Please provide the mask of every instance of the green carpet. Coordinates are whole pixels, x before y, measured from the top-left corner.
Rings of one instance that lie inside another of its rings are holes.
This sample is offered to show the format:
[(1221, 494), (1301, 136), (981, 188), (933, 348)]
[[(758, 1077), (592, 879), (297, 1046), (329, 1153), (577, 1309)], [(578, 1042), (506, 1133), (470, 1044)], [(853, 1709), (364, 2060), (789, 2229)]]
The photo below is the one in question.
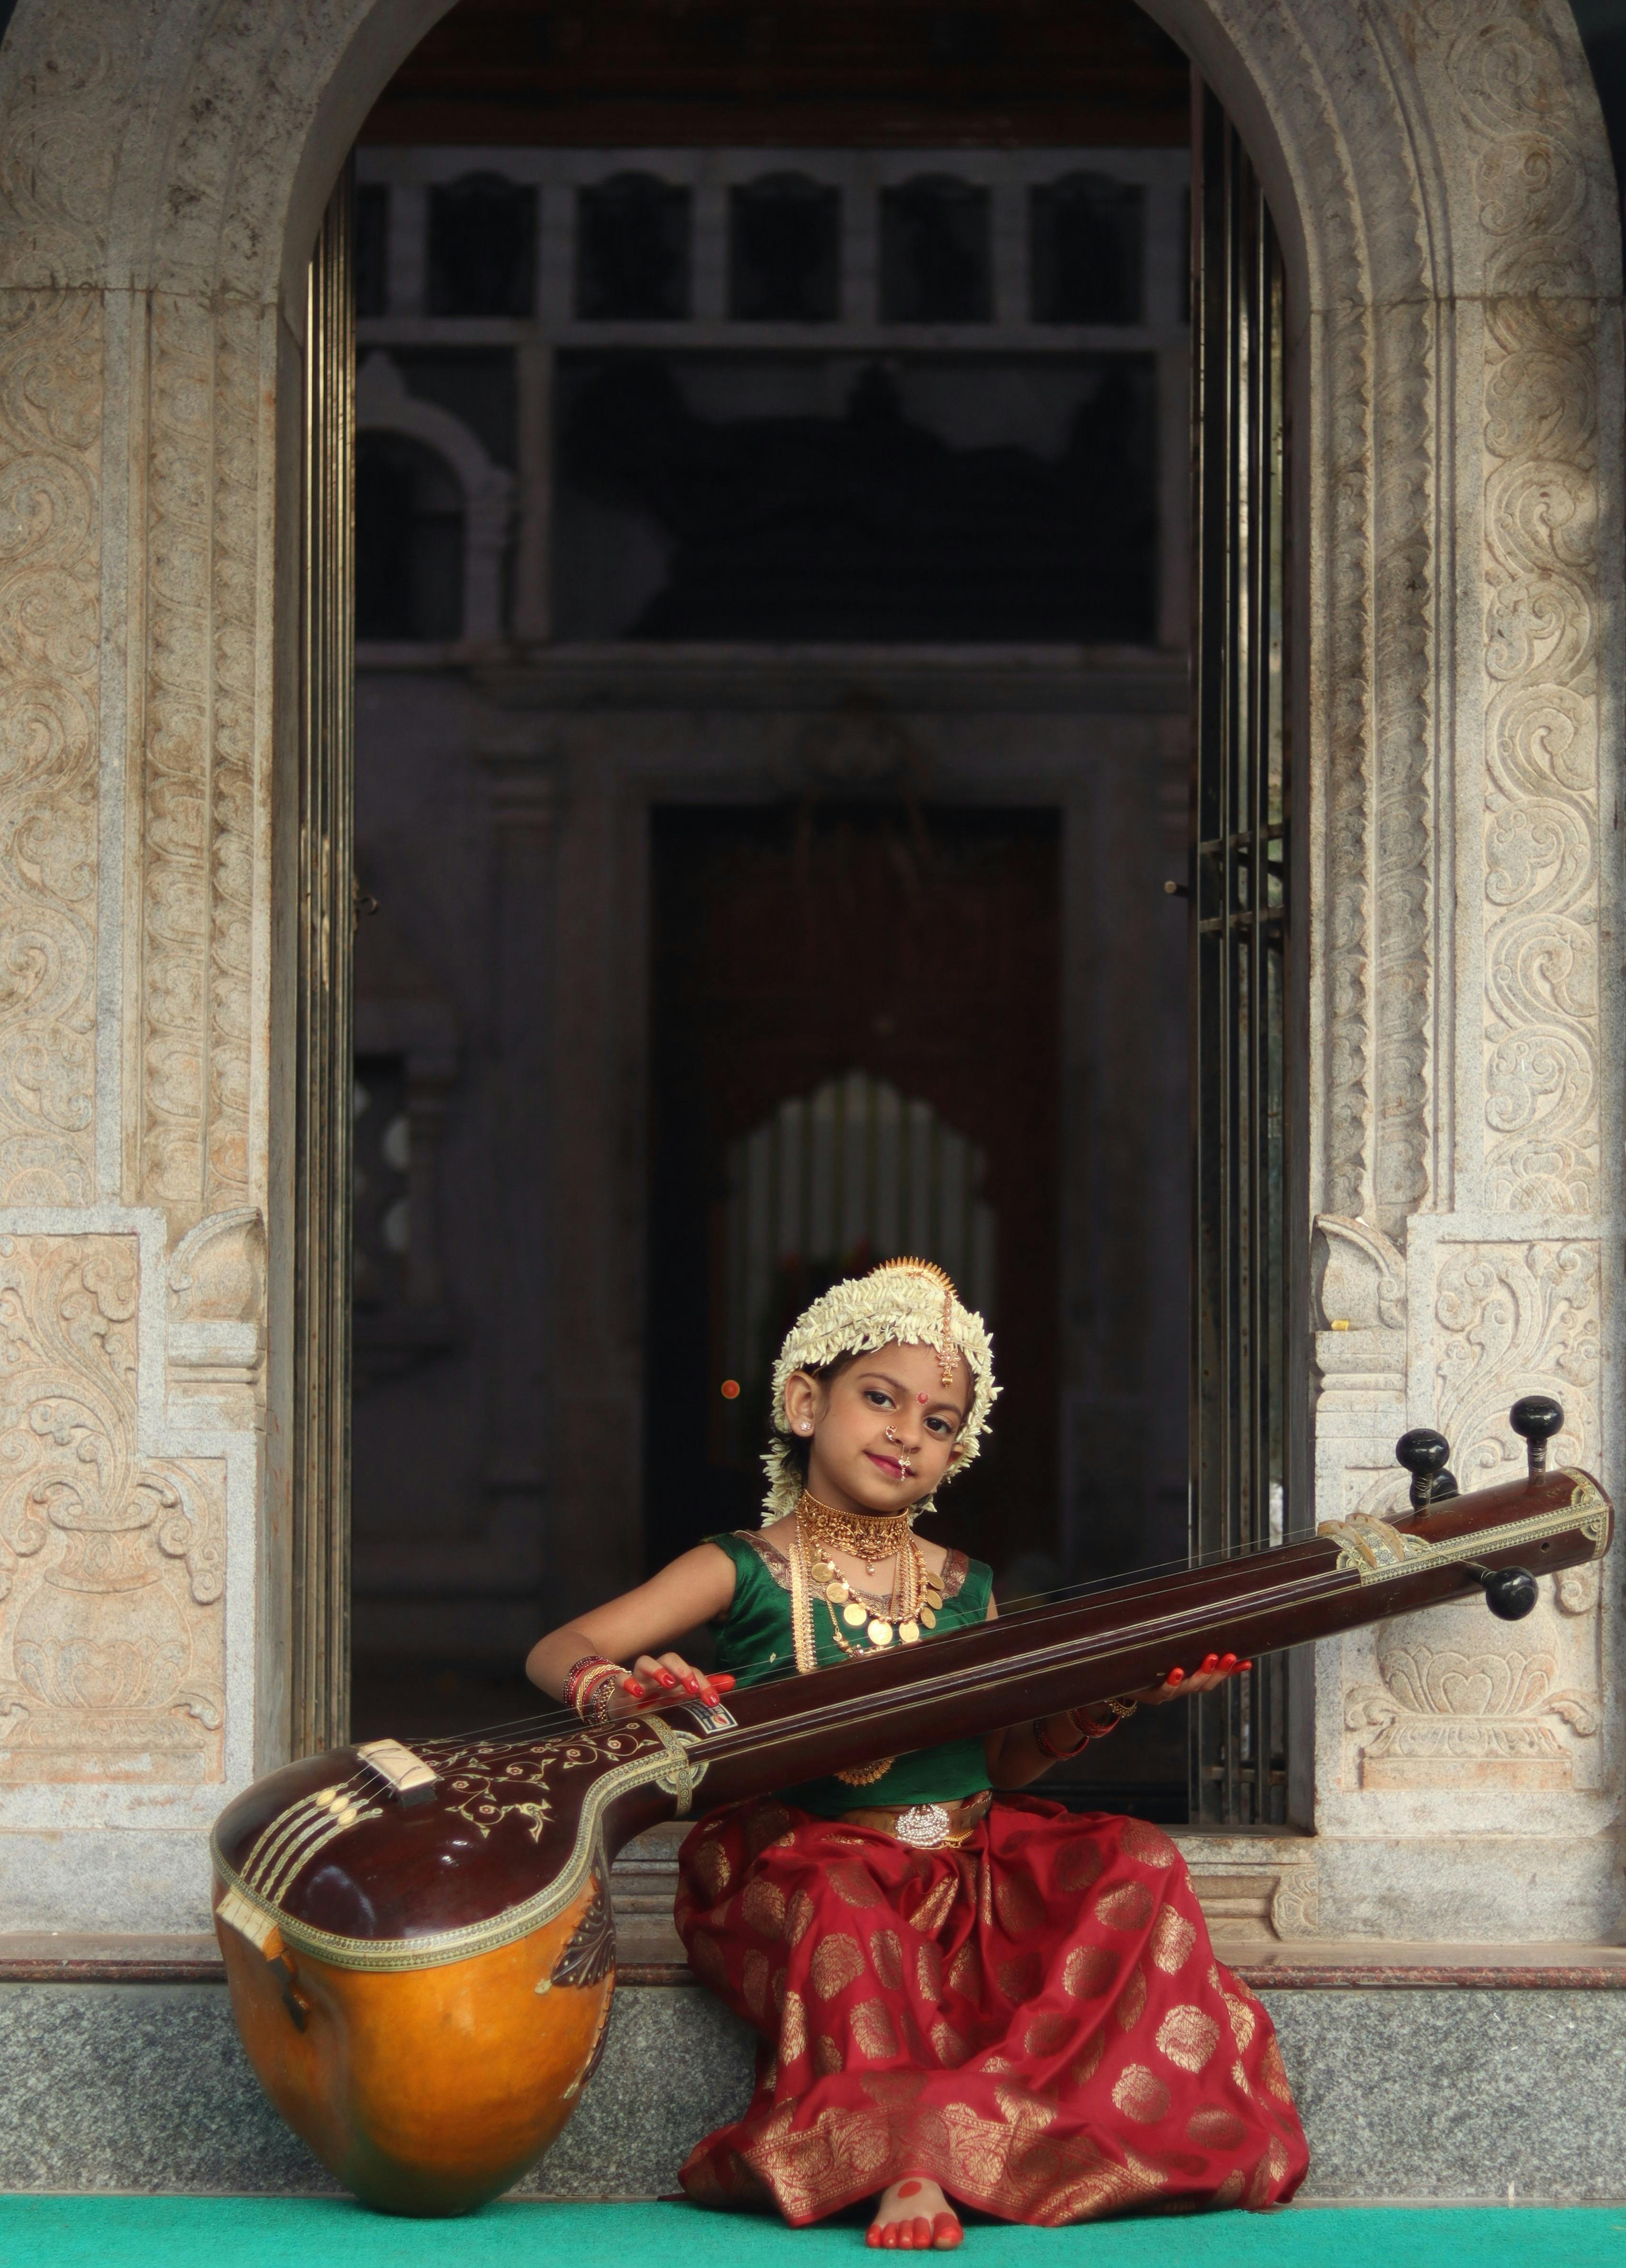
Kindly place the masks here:
[[(435, 2222), (385, 2219), (343, 2201), (254, 2198), (31, 2197), (0, 2196), (0, 2263), (6, 2268), (537, 2268), (554, 2262), (585, 2268), (830, 2268), (867, 2257), (858, 2221), (796, 2232), (769, 2220), (711, 2214), (682, 2205), (498, 2204), (467, 2220)], [(1088, 2263), (1088, 2268), (1170, 2268), (1170, 2263), (1198, 2262), (1201, 2268), (1589, 2268), (1622, 2255), (1626, 2207), (1489, 2208), (1305, 2207), (1259, 2217), (1237, 2212), (1179, 2221), (1153, 2218), (1055, 2231), (974, 2225), (960, 2258), (974, 2268), (1045, 2268), (1045, 2264)]]

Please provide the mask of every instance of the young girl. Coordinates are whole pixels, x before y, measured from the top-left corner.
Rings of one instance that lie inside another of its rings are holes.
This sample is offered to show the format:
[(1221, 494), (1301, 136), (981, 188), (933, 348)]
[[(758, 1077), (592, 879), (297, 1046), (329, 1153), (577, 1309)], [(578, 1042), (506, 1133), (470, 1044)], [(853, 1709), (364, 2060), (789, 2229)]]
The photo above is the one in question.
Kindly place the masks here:
[[(1013, 1793), (1134, 1712), (1214, 1685), (1246, 1664), (1212, 1656), (1141, 1694), (852, 1770), (704, 1816), (683, 1845), (675, 1917), (693, 1970), (759, 2033), (757, 2088), (742, 2118), (696, 2145), (679, 2178), (696, 2203), (738, 2207), (773, 2205), (798, 2226), (873, 2197), (871, 2244), (949, 2250), (961, 2240), (953, 2199), (1010, 2220), (1053, 2225), (1124, 2211), (1271, 2205), (1293, 2194), (1308, 2161), (1269, 2015), (1217, 1961), (1176, 1846), (1153, 1825)], [(599, 1723), (685, 1692), (711, 1701), (731, 1688), (994, 1618), (989, 1568), (912, 1531), (939, 1486), (975, 1456), (996, 1393), (988, 1334), (932, 1263), (902, 1259), (830, 1289), (793, 1326), (775, 1368), (765, 1529), (711, 1538), (638, 1587), (540, 1640), (526, 1665), (534, 1683)], [(669, 1648), (702, 1623), (717, 1628), (717, 1669), (706, 1675)]]

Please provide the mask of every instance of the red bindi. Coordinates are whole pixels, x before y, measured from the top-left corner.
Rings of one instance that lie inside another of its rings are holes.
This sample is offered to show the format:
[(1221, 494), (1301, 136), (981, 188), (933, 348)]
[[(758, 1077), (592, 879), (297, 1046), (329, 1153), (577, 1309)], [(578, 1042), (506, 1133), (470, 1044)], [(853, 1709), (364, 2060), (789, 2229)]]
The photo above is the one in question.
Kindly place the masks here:
[(917, 1401), (923, 1405), (926, 1403), (929, 1397), (925, 1393), (921, 1393), (917, 1395)]

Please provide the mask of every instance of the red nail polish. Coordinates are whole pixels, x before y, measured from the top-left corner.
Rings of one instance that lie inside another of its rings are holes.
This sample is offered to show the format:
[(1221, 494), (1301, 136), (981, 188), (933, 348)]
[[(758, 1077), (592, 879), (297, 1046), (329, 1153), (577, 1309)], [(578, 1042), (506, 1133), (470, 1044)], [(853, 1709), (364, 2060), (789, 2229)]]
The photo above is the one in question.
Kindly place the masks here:
[(1169, 1672), (1166, 1683), (1172, 1685), (1183, 1682), (1186, 1674), (1182, 1668), (1176, 1667)]
[(1201, 1665), (1200, 1674), (1205, 1674), (1214, 1669), (1218, 1665), (1218, 1657), (1211, 1653), (1205, 1657)]
[(737, 1683), (733, 1674), (719, 1673), (714, 1675), (712, 1683), (719, 1691), (732, 1690)]
[(633, 1679), (629, 1677), (623, 1682), (623, 1690), (630, 1697), (639, 1700), (646, 1697), (644, 1687)]
[(697, 1675), (691, 1671), (686, 1675), (682, 1682), (685, 1690), (693, 1695), (700, 1691), (700, 1680)]
[(718, 1704), (720, 1697), (715, 1690), (708, 1686), (703, 1690), (701, 1697), (707, 1705), (716, 1707)]
[(1228, 1673), (1237, 1666), (1237, 1657), (1232, 1653), (1228, 1653), (1221, 1658), (1218, 1666), (1222, 1673)]
[(675, 1689), (679, 1682), (674, 1675), (662, 1668), (658, 1674), (659, 1683), (668, 1690)]
[(1242, 1660), (1237, 1665), (1239, 1672), (1243, 1672), (1250, 1670), (1254, 1665), (1251, 1659)]

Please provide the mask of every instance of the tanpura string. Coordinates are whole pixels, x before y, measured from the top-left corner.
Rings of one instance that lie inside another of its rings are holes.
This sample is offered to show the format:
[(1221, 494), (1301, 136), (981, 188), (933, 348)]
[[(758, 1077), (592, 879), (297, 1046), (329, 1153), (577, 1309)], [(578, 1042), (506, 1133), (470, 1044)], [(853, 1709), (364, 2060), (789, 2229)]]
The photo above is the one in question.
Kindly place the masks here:
[[(1291, 1543), (1314, 1541), (1313, 1536), (1284, 1538), (1284, 1543), (1256, 1544), (1168, 1560), (1040, 1593), (1019, 1595), (998, 1618), (1004, 1627), (1019, 1623), (1025, 1630), (1095, 1597), (1114, 1599), (1117, 1603), (1133, 1603), (1137, 1593), (1157, 1587), (1173, 1574), (1201, 1572), (1212, 1568), (1269, 1557)], [(429, 1736), (420, 1746), (435, 1742), (489, 1742), (503, 1735), (511, 1742), (544, 1738), (581, 1728), (581, 1719), (558, 1705), (550, 1712), (495, 1723), (463, 1733)], [(771, 1655), (740, 1664), (736, 1676), (774, 1666)], [(789, 1681), (788, 1666), (782, 1679), (759, 1680), (758, 1684)], [(636, 1717), (612, 1720), (614, 1726), (636, 1722)], [(674, 1699), (661, 1705), (683, 1706)]]
[[(1137, 1594), (1156, 1587), (1173, 1574), (1202, 1572), (1217, 1566), (1264, 1558), (1280, 1552), (1287, 1543), (1313, 1541), (1313, 1536), (1285, 1538), (1284, 1544), (1256, 1544), (1237, 1549), (1223, 1549), (1193, 1557), (1179, 1557), (1040, 1593), (1019, 1595), (999, 1617), (999, 1626), (1020, 1625), (1025, 1632), (1094, 1598), (1111, 1598), (1118, 1604), (1134, 1604)], [(557, 1707), (533, 1717), (501, 1721), (462, 1734), (430, 1736), (430, 1741), (487, 1742), (502, 1737), (515, 1744), (522, 1739), (536, 1740), (581, 1728), (581, 1721), (573, 1712)], [(736, 1676), (774, 1666), (771, 1655), (741, 1664)], [(614, 1727), (636, 1722), (636, 1716), (612, 1720)], [(758, 1683), (789, 1682), (788, 1667), (783, 1679), (760, 1680)], [(787, 1728), (783, 1719), (773, 1728), (776, 1734)], [(661, 1705), (681, 1707), (683, 1704), (673, 1699)], [(731, 1754), (744, 1752), (731, 1742)]]
[[(878, 1727), (886, 1725), (902, 1704), (944, 1697), (968, 1683), (988, 1683), (990, 1674), (1006, 1668), (1018, 1675), (1028, 1673), (1032, 1663), (1019, 1654), (993, 1663), (974, 1663), (932, 1674), (927, 1671), (906, 1694), (894, 1688), (823, 1703), (812, 1698), (800, 1717), (715, 1736), (715, 1754), (734, 1759), (780, 1745), (793, 1731), (810, 1729), (817, 1719), (827, 1728), (850, 1731), (863, 1728), (872, 1717)], [(1092, 1634), (1080, 1641), (1081, 1654), (1092, 1645), (1106, 1652), (1131, 1641), (1137, 1634), (1133, 1627)], [(1291, 1593), (1313, 1576), (1305, 1570), (1299, 1576), (1257, 1592), (1244, 1603), (1254, 1609)]]

